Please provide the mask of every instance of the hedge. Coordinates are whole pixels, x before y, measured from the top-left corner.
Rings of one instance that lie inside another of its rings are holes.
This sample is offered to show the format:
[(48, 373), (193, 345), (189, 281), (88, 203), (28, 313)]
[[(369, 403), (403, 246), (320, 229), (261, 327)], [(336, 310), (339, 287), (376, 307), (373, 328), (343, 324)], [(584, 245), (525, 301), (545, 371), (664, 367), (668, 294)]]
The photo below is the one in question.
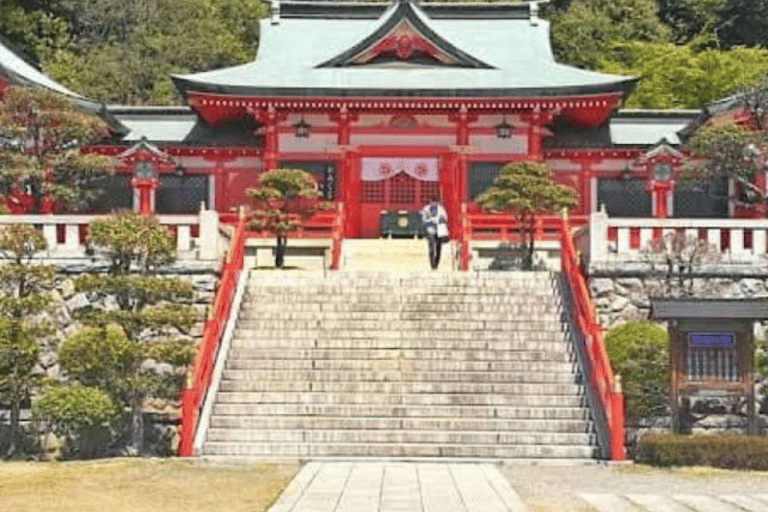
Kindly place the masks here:
[(690, 466), (695, 465), (729, 469), (768, 470), (768, 438), (763, 437), (732, 434), (698, 435), (682, 435), (655, 433), (648, 433), (640, 439), (635, 461), (660, 466)]

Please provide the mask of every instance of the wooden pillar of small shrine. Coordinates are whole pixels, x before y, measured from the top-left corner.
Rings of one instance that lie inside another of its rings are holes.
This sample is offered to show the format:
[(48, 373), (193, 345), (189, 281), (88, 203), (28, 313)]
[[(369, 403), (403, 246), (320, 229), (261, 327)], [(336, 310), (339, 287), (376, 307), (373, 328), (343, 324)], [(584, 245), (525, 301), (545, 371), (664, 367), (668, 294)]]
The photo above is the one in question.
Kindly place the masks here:
[(698, 398), (729, 397), (747, 400), (748, 433), (757, 434), (757, 411), (755, 401), (752, 336), (754, 322), (768, 318), (768, 299), (723, 299), (666, 298), (651, 300), (652, 318), (669, 322), (670, 388), (673, 433), (691, 433), (691, 403)]

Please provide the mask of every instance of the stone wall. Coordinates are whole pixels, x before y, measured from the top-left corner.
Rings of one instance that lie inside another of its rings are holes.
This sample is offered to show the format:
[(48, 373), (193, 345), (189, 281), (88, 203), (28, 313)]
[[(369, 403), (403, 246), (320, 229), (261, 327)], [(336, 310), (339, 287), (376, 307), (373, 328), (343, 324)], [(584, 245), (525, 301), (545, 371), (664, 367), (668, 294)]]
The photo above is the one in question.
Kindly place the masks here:
[[(73, 311), (91, 305), (109, 310), (117, 309), (117, 301), (112, 297), (99, 300), (92, 294), (75, 291), (72, 277), (82, 272), (104, 270), (99, 265), (81, 261), (77, 264), (60, 262), (53, 266), (57, 268), (56, 285), (48, 291), (53, 303), (47, 312), (41, 314), (41, 319), (48, 321), (53, 328), (53, 333), (39, 340), (40, 354), (33, 372), (38, 375), (61, 381), (66, 381), (58, 362), (58, 349), (62, 341), (80, 329), (82, 325), (73, 318)], [(167, 277), (189, 280), (196, 290), (189, 304), (197, 310), (199, 320), (189, 332), (181, 333), (172, 328), (173, 332), (156, 333), (150, 332), (142, 333), (147, 337), (172, 335), (198, 344), (202, 336), (205, 316), (214, 295), (217, 282), (216, 268), (214, 262), (204, 263), (186, 262), (164, 270), (161, 274)], [(149, 448), (156, 453), (167, 453), (173, 449), (180, 413), (179, 404), (175, 401), (151, 399), (146, 402), (145, 412), (149, 427)], [(178, 368), (149, 359), (144, 364), (150, 371), (165, 375), (186, 373), (187, 368)], [(0, 449), (2, 451), (9, 418), (9, 411), (0, 408)], [(30, 424), (30, 411), (25, 409), (22, 413), (22, 424)]]
[[(629, 321), (650, 319), (650, 296), (659, 289), (659, 277), (654, 277), (642, 269), (630, 269), (621, 264), (590, 269), (589, 283), (599, 323), (607, 330)], [(743, 265), (714, 265), (700, 268), (692, 279), (692, 289), (695, 297), (747, 298), (768, 297), (768, 270)], [(746, 403), (732, 403), (728, 399), (714, 397), (696, 401), (692, 406), (692, 415), (689, 419), (692, 432), (697, 433), (728, 430), (746, 432)], [(638, 426), (628, 426), (628, 438), (631, 442), (644, 432), (652, 430), (669, 431), (671, 424), (670, 415), (643, 419)], [(768, 395), (759, 392), (768, 389), (768, 376), (763, 375), (760, 382), (756, 383), (759, 416), (758, 423), (763, 434), (768, 433)], [(766, 326), (756, 323), (755, 336), (765, 339)], [(667, 324), (660, 322), (665, 329)]]

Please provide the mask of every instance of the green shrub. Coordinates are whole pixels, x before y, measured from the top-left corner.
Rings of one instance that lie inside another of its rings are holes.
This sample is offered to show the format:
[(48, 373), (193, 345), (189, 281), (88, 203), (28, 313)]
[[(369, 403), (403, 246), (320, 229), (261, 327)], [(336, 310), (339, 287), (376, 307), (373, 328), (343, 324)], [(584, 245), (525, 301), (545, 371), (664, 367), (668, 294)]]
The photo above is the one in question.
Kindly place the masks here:
[(608, 331), (604, 338), (607, 352), (614, 375), (621, 375), (626, 404), (626, 416), (629, 421), (634, 421), (666, 410), (669, 398), (669, 364), (667, 335), (666, 331), (657, 325), (649, 322), (629, 322)]
[(56, 386), (48, 389), (32, 406), (33, 419), (46, 430), (66, 438), (67, 455), (85, 458), (89, 458), (102, 454), (110, 438), (110, 430), (108, 424), (116, 418), (119, 413), (113, 402), (107, 394), (96, 388), (80, 386)]
[(650, 433), (640, 439), (635, 461), (661, 466), (684, 466), (697, 465), (731, 469), (768, 470), (768, 438), (752, 436), (728, 434), (706, 435), (683, 435)]

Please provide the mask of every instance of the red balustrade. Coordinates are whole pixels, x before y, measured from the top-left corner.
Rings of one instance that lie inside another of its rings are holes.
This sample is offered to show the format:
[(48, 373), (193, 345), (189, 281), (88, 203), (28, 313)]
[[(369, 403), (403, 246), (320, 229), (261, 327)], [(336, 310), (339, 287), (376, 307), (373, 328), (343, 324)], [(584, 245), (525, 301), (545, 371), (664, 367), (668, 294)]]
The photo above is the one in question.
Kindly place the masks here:
[[(459, 255), (460, 269), (469, 270), (470, 251), (469, 246), (471, 240), (496, 240), (504, 242), (520, 243), (519, 224), (514, 216), (507, 214), (472, 212), (468, 212), (468, 206), (465, 202), (461, 207), (461, 217), (459, 247)], [(534, 237), (535, 241), (550, 240), (559, 240), (561, 223), (558, 217), (548, 214), (538, 215), (535, 222)], [(578, 227), (585, 226), (588, 222), (588, 217), (584, 215), (573, 216), (573, 225)]]
[[(309, 218), (303, 221), (297, 229), (287, 235), (290, 238), (302, 239), (303, 238), (330, 238), (332, 237), (338, 215), (338, 211), (334, 209), (317, 211)], [(234, 224), (238, 222), (238, 215), (235, 213), (220, 213), (220, 222), (224, 224)], [(246, 238), (262, 238), (275, 236), (267, 232), (259, 232), (247, 230), (246, 233)]]
[(560, 220), (561, 260), (561, 270), (567, 281), (572, 294), (572, 315), (581, 339), (586, 343), (583, 352), (588, 360), (584, 363), (589, 365), (589, 385), (602, 411), (609, 440), (609, 455), (611, 460), (625, 460), (624, 435), (624, 399), (619, 386), (615, 383), (602, 337), (602, 329), (597, 322), (593, 306), (587, 288), (586, 282), (580, 271), (580, 265), (574, 245), (569, 221), (565, 215)]
[(332, 240), (331, 261), (330, 270), (339, 270), (341, 255), (341, 248), (345, 227), (345, 216), (344, 205), (341, 201), (337, 207), (337, 214), (334, 221), (332, 231)]
[(180, 438), (178, 450), (179, 456), (193, 456), (193, 439), (198, 426), (200, 410), (211, 383), (215, 360), (229, 318), (232, 313), (231, 309), (239, 276), (243, 268), (244, 260), (245, 231), (246, 222), (244, 216), (240, 215), (227, 253), (220, 270), (220, 278), (213, 303), (204, 327), (202, 342), (198, 348), (192, 373), (181, 394), (182, 412)]

